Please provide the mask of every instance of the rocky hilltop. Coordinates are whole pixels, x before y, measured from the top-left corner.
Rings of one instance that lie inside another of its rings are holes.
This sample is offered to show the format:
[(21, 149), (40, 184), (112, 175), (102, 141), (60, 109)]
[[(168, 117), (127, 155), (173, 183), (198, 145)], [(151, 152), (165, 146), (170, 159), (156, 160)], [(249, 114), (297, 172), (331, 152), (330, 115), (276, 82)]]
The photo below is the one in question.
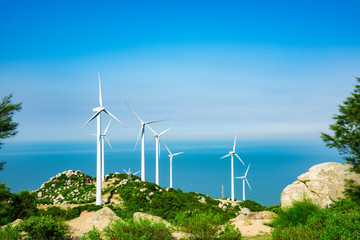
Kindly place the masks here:
[(333, 201), (330, 199), (336, 200), (345, 197), (343, 193), (345, 189), (344, 185), (345, 183), (345, 179), (351, 179), (360, 184), (360, 176), (357, 174), (348, 170), (353, 166), (348, 164), (344, 164), (332, 162), (328, 162), (313, 166), (305, 173), (299, 176), (296, 181), (284, 189), (281, 195), (281, 207), (285, 208), (290, 206), (294, 200), (302, 200), (305, 196), (312, 199), (314, 202), (319, 204), (323, 207), (327, 206)]
[(95, 183), (94, 179), (90, 176), (78, 170), (76, 171), (69, 170), (64, 172), (60, 173), (53, 177), (48, 181), (42, 184), (40, 188), (35, 191), (41, 204), (47, 204), (54, 204), (52, 205), (61, 204), (89, 203), (95, 201), (95, 191), (96, 193)]

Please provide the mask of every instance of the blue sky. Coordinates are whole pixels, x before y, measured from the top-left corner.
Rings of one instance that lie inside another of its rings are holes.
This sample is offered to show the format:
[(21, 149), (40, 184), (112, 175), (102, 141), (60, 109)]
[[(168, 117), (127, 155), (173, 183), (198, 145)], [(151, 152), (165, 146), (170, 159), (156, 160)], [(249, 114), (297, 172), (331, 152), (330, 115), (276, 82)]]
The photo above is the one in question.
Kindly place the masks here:
[[(158, 131), (174, 126), (167, 138), (178, 139), (231, 139), (236, 132), (241, 139), (319, 139), (319, 131), (327, 131), (332, 115), (337, 112), (337, 107), (352, 90), (355, 80), (354, 76), (360, 76), (360, 18), (358, 11), (360, 5), (358, 1), (142, 1), (2, 1), (0, 9), (0, 97), (14, 92), (14, 101), (23, 101), (23, 109), (14, 119), (20, 123), (19, 133), (12, 141), (89, 140), (88, 134), (95, 132), (95, 122), (83, 129), (79, 128), (92, 114), (92, 108), (98, 106), (97, 70), (100, 69), (105, 107), (126, 124), (126, 129), (114, 123), (109, 130), (109, 138), (135, 140), (138, 133), (139, 123), (122, 101), (127, 101), (144, 120), (171, 119), (153, 126)], [(110, 118), (104, 117), (105, 124)]]

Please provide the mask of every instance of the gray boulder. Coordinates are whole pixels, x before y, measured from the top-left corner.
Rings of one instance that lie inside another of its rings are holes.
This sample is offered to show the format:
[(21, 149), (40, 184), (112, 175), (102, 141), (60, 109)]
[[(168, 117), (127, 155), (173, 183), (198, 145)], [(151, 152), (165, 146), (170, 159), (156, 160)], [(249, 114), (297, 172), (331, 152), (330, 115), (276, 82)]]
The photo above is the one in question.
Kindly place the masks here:
[(351, 165), (332, 162), (328, 162), (313, 166), (305, 173), (299, 176), (296, 181), (284, 189), (281, 195), (281, 207), (284, 208), (291, 206), (292, 202), (297, 200), (301, 200), (305, 197), (312, 199), (316, 203), (323, 207), (327, 206), (332, 203), (331, 199), (337, 200), (335, 199), (345, 198), (343, 193), (345, 189), (344, 185), (345, 183), (344, 179), (351, 179), (360, 184), (360, 176), (350, 171)]

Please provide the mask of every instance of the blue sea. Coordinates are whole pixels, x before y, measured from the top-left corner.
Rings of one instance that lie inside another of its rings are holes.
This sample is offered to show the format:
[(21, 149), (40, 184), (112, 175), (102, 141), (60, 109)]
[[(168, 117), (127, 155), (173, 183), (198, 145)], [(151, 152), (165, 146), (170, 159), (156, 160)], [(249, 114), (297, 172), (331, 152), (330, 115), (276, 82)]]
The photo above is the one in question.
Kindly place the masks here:
[[(328, 149), (321, 141), (271, 140), (262, 141), (256, 140), (238, 140), (236, 151), (246, 165), (245, 167), (238, 159), (234, 159), (235, 176), (243, 176), (249, 163), (251, 165), (248, 176), (252, 191), (246, 188), (246, 198), (267, 206), (279, 204), (282, 190), (288, 185), (296, 181), (297, 176), (305, 172), (313, 165), (325, 162), (345, 162), (336, 150)], [(0, 150), (0, 161), (7, 161), (4, 170), (0, 172), (0, 182), (5, 182), (12, 192), (17, 192), (21, 190), (35, 190), (57, 173), (69, 170), (80, 170), (92, 176), (96, 177), (96, 142), (7, 142)], [(173, 158), (173, 182), (174, 188), (179, 188), (186, 192), (194, 191), (209, 195), (218, 199), (222, 194), (221, 190), (223, 184), (225, 197), (230, 197), (231, 162), (229, 158), (219, 159), (232, 150), (233, 140), (227, 141), (166, 141), (168, 146), (172, 152), (185, 152)], [(134, 151), (134, 142), (130, 141), (112, 141), (113, 151), (106, 146), (105, 159), (105, 173), (123, 172), (123, 169), (131, 168), (132, 172), (140, 170), (140, 147)], [(146, 154), (146, 179), (151, 182), (155, 182), (155, 141), (148, 141), (145, 146)], [(160, 164), (160, 186), (169, 187), (169, 160), (167, 150), (162, 146)], [(242, 199), (242, 180), (235, 179), (235, 199)]]

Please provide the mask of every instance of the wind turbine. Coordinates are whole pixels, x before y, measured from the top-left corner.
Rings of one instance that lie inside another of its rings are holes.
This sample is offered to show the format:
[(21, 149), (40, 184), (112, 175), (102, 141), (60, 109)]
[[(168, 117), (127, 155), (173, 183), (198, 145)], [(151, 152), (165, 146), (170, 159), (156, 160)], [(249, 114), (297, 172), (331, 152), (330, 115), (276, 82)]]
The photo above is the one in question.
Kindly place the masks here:
[(106, 133), (110, 125), (111, 121), (111, 119), (107, 126), (105, 130), (101, 135), (102, 145), (102, 179), (103, 183), (105, 181), (104, 174), (104, 139), (105, 141), (105, 138), (108, 143), (112, 151), (112, 147), (107, 137), (106, 138)]
[(172, 188), (172, 162), (173, 156), (175, 156), (184, 153), (182, 152), (172, 154), (168, 147), (164, 144), (169, 153), (170, 163), (170, 188)]
[[(100, 137), (101, 137), (102, 154), (102, 162), (101, 167), (102, 171), (101, 178), (103, 183), (105, 181), (104, 174), (104, 145), (105, 145), (104, 143), (104, 139), (106, 139), (111, 149), (112, 150), (113, 150), (111, 145), (107, 137), (106, 138), (106, 133), (108, 129), (111, 122), (111, 119), (105, 130), (101, 135)], [(91, 135), (95, 135), (96, 137), (96, 134), (89, 134)]]
[(236, 135), (235, 138), (233, 147), (233, 151), (230, 151), (229, 154), (226, 155), (220, 158), (221, 159), (225, 158), (226, 157), (231, 156), (231, 200), (234, 201), (235, 201), (234, 190), (234, 169), (233, 156), (235, 155), (243, 164), (245, 166), (244, 162), (241, 159), (236, 153), (235, 151), (236, 141)]
[(104, 112), (113, 118), (117, 121), (124, 126), (126, 126), (112, 114), (107, 110), (103, 107), (102, 94), (101, 88), (100, 75), (99, 71), (98, 70), (99, 88), (99, 101), (100, 107), (92, 108), (95, 113), (81, 128), (82, 128), (95, 118), (97, 118), (97, 172), (96, 193), (96, 205), (102, 205), (102, 196), (101, 189), (102, 191), (101, 171), (101, 144), (100, 140), (101, 136), (101, 112)]
[(128, 174), (128, 180), (129, 180), (133, 179), (131, 178), (131, 174), (134, 175), (135, 175), (141, 171), (137, 171), (136, 173), (132, 173), (130, 169), (130, 167), (128, 171), (127, 172), (124, 168), (123, 170)]
[(160, 136), (162, 135), (171, 129), (172, 129), (172, 127), (167, 129), (159, 134), (153, 130), (150, 126), (146, 126), (154, 133), (155, 140), (156, 138), (156, 184), (159, 185), (159, 166), (160, 150)]
[(248, 185), (251, 191), (252, 191), (251, 187), (246, 177), (250, 166), (250, 163), (246, 171), (244, 176), (240, 177), (236, 177), (234, 178), (243, 179), (243, 201), (245, 201), (245, 180)]
[(145, 152), (144, 145), (145, 137), (144, 139), (145, 127), (146, 125), (151, 124), (157, 122), (164, 121), (166, 120), (161, 120), (146, 122), (142, 121), (142, 120), (130, 106), (125, 100), (125, 103), (139, 120), (141, 124), (140, 132), (139, 133), (135, 147), (136, 148), (138, 142), (141, 134), (141, 181), (145, 181)]

